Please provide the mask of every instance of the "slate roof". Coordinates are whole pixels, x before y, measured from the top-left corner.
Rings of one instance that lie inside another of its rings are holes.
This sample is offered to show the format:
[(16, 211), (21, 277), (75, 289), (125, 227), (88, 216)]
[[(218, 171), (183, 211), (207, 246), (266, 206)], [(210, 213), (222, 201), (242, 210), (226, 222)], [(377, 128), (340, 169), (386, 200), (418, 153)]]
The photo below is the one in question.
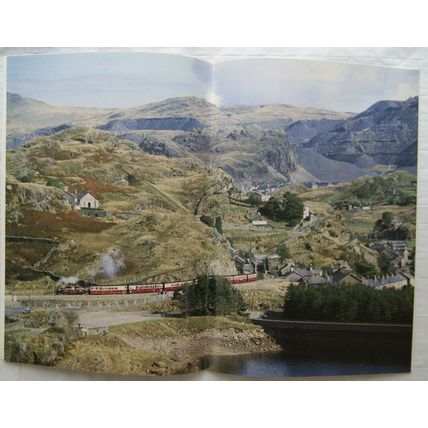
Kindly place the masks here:
[(347, 270), (339, 270), (332, 275), (332, 282), (335, 283), (339, 283), (349, 275), (350, 275), (357, 279), (361, 279), (351, 271)]
[(410, 276), (406, 275), (402, 273), (395, 273), (397, 274), (393, 274), (381, 277), (372, 278), (368, 278), (364, 280), (364, 284), (372, 287), (376, 287), (388, 285), (396, 283), (403, 281), (406, 281), (410, 280)]
[(317, 285), (330, 284), (330, 280), (328, 278), (319, 276), (315, 276), (307, 279), (306, 281), (308, 285)]

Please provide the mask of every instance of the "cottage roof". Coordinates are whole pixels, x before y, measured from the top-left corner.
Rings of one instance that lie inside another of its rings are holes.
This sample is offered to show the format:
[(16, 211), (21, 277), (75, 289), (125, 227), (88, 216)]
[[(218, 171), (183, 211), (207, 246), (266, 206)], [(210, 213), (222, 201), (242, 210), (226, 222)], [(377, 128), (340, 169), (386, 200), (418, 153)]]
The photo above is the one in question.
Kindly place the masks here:
[(89, 195), (95, 199), (96, 199), (91, 193), (87, 192), (81, 192), (78, 194), (78, 198), (81, 199), (85, 196), (88, 195)]
[(361, 280), (361, 278), (357, 275), (352, 272), (353, 271), (347, 270), (338, 270), (332, 275), (332, 279), (333, 283), (338, 283), (344, 280), (347, 276), (351, 276), (356, 279), (359, 280)]
[(75, 199), (79, 198), (73, 193), (68, 191), (69, 190), (64, 190), (64, 191), (66, 194), (74, 199)]
[(291, 276), (291, 274), (295, 274), (303, 278), (303, 277), (307, 277), (312, 275), (312, 272), (309, 270), (297, 267), (294, 267), (292, 271), (288, 272), (285, 276)]
[(369, 278), (365, 279), (364, 281), (365, 285), (376, 287), (383, 286), (400, 282), (409, 280), (411, 277), (408, 275), (404, 274), (400, 272), (400, 273), (393, 274), (379, 277)]
[(314, 277), (309, 277), (306, 282), (307, 282), (308, 285), (317, 285), (330, 284), (330, 282), (328, 278), (319, 276), (312, 276)]

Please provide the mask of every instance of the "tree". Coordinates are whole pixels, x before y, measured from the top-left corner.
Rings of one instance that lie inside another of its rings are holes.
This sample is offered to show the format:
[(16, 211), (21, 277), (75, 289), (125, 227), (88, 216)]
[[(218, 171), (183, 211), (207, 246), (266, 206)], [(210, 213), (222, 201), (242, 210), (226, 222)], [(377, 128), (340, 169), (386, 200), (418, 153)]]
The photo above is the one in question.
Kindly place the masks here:
[(387, 228), (391, 226), (392, 225), (393, 217), (393, 213), (388, 211), (382, 213), (382, 221), (384, 228)]
[(67, 338), (71, 338), (75, 335), (76, 331), (76, 326), (78, 322), (79, 318), (79, 314), (76, 312), (72, 311), (68, 311), (63, 313), (67, 326)]
[(290, 227), (293, 227), (301, 221), (303, 215), (304, 205), (303, 203), (296, 193), (286, 192), (282, 198), (271, 197), (259, 210), (261, 214), (276, 221), (286, 221)]
[(245, 304), (242, 296), (239, 290), (235, 288), (225, 279), (217, 276), (209, 277), (205, 275), (198, 277), (195, 284), (191, 283), (185, 284), (180, 291), (175, 293), (174, 298), (178, 301), (183, 312), (189, 315), (224, 315), (233, 314), (245, 309)]
[(283, 262), (287, 259), (291, 258), (291, 254), (289, 249), (287, 245), (284, 242), (277, 247), (277, 252), (280, 257), (281, 262)]
[(313, 286), (302, 284), (288, 287), (284, 302), (284, 318), (291, 319), (326, 321), (356, 322), (391, 323), (411, 323), (413, 316), (413, 300), (414, 288), (406, 286), (400, 289), (390, 288), (378, 289), (360, 284), (356, 285), (343, 284), (335, 286)]
[(215, 224), (215, 228), (217, 229), (218, 233), (222, 234), (223, 232), (222, 225), (222, 221), (221, 217), (217, 216), (219, 217), (216, 217)]
[(258, 206), (262, 203), (262, 199), (261, 195), (255, 192), (254, 192), (249, 193), (249, 194), (246, 202), (252, 205)]
[(392, 263), (393, 259), (393, 256), (385, 252), (381, 252), (378, 256), (378, 264), (382, 274), (386, 274), (391, 273), (394, 271), (394, 267)]

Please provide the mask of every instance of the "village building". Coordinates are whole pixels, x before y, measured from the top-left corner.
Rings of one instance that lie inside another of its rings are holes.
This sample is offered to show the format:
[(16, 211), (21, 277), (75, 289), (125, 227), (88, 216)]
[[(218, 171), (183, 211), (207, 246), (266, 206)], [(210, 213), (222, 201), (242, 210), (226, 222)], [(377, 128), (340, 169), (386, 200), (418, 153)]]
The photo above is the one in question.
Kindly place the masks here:
[(311, 214), (309, 207), (305, 206), (304, 206), (302, 218), (304, 220), (310, 220)]
[(356, 274), (351, 270), (345, 269), (339, 269), (331, 275), (330, 280), (330, 282), (334, 285), (339, 285), (344, 284), (355, 285), (362, 284), (363, 282), (362, 278)]
[(331, 285), (329, 278), (321, 276), (313, 276), (302, 280), (309, 285)]
[(73, 207), (78, 210), (82, 208), (91, 208), (98, 209), (100, 206), (100, 202), (93, 195), (88, 192), (82, 192), (78, 194), (70, 192), (67, 187), (63, 191)]
[(278, 270), (278, 275), (280, 276), (284, 276), (289, 272), (295, 267), (295, 263), (294, 260), (290, 259), (286, 259), (284, 263)]
[(291, 282), (296, 283), (301, 281), (305, 281), (310, 278), (313, 277), (318, 277), (322, 276), (322, 270), (318, 269), (307, 269), (296, 267), (291, 267), (289, 271), (284, 274), (284, 279)]
[(405, 270), (409, 268), (410, 256), (406, 241), (387, 241), (383, 240), (385, 241), (380, 241), (372, 245), (372, 249), (383, 255), (391, 260), (392, 267), (396, 270)]
[(238, 271), (242, 274), (251, 274), (255, 272), (254, 266), (249, 259), (236, 255), (234, 258), (235, 264)]
[(309, 189), (321, 189), (329, 187), (330, 183), (327, 181), (321, 181), (317, 182), (307, 182), (303, 184)]
[(401, 272), (398, 272), (393, 274), (381, 276), (375, 276), (372, 278), (368, 278), (363, 281), (365, 285), (377, 288), (401, 288), (407, 286), (414, 285), (414, 279), (412, 275)]
[(68, 190), (66, 187), (63, 191), (74, 209), (79, 211), (83, 215), (95, 217), (105, 217), (108, 213), (104, 210), (100, 209), (100, 202), (93, 195), (88, 192), (83, 192), (79, 194), (73, 193)]
[(268, 226), (268, 222), (264, 220), (253, 220), (251, 223), (252, 226), (257, 227), (266, 227)]

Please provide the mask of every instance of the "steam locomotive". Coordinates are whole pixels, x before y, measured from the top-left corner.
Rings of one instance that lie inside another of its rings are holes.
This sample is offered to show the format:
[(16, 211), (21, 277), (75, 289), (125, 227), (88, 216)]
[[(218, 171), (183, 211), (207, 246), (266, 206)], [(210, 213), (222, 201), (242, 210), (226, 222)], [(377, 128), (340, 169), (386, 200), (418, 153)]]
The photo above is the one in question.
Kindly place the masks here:
[[(64, 285), (57, 290), (57, 294), (66, 295), (101, 295), (124, 294), (159, 293), (160, 294), (176, 291), (186, 284), (194, 284), (196, 280), (185, 281), (162, 283), (136, 284), (110, 284), (102, 285), (91, 282), (83, 281), (79, 281), (74, 284)], [(252, 274), (232, 275), (221, 276), (226, 279), (232, 284), (238, 284), (250, 282), (257, 280), (257, 273)]]

